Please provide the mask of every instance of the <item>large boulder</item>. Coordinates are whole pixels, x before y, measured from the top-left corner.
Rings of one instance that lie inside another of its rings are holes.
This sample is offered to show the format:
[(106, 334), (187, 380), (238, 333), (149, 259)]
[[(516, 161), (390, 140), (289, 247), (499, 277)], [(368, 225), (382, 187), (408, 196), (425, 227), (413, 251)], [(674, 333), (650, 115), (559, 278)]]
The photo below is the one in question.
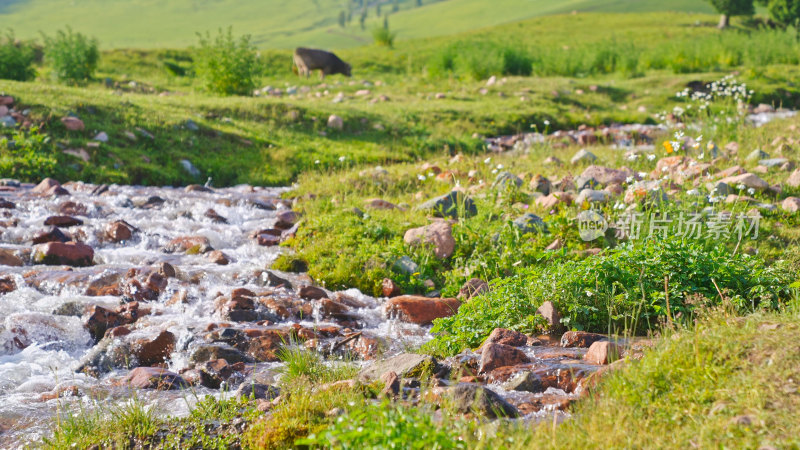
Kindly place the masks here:
[(613, 342), (607, 341), (597, 341), (592, 343), (584, 357), (584, 360), (590, 363), (601, 365), (608, 364), (620, 358), (622, 351), (620, 346)]
[(386, 304), (385, 309), (387, 315), (399, 318), (400, 320), (417, 324), (422, 325), (430, 324), (434, 319), (451, 316), (457, 312), (462, 302), (454, 298), (430, 298), (418, 296), (406, 295), (391, 298)]
[(413, 228), (406, 231), (404, 238), (405, 243), (412, 246), (425, 245), (431, 246), (436, 257), (440, 259), (444, 259), (448, 258), (453, 254), (455, 247), (455, 240), (452, 235), (452, 226), (449, 222), (439, 220), (429, 225), (417, 228)]
[(90, 246), (76, 242), (50, 242), (34, 246), (34, 260), (37, 264), (56, 265), (65, 265), (79, 267), (89, 266), (93, 265), (94, 251)]
[(0, 249), (0, 266), (21, 266), (25, 263), (18, 257), (10, 250), (4, 249)]
[(563, 348), (578, 347), (586, 348), (595, 342), (603, 340), (607, 340), (607, 336), (600, 334), (581, 331), (569, 331), (563, 334), (560, 343)]
[(437, 368), (437, 362), (432, 356), (412, 353), (402, 353), (390, 358), (375, 362), (363, 368), (359, 373), (358, 378), (369, 381), (379, 379), (385, 372), (392, 371), (402, 378), (414, 378), (435, 373)]
[(490, 343), (482, 347), (479, 369), (479, 373), (487, 373), (499, 367), (514, 366), (530, 362), (528, 356), (522, 351), (509, 345)]

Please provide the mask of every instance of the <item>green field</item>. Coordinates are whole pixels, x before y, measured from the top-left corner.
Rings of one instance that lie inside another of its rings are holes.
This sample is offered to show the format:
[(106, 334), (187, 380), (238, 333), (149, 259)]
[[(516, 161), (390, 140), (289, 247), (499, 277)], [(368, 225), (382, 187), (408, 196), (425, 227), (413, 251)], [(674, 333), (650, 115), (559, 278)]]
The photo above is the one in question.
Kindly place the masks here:
[[(38, 38), (41, 32), (48, 33), (66, 26), (99, 38), (102, 48), (172, 48), (185, 47), (195, 43), (195, 33), (230, 26), (238, 33), (252, 35), (255, 43), (262, 48), (293, 48), (297, 46), (314, 46), (324, 48), (340, 48), (361, 46), (372, 41), (370, 29), (383, 24), (383, 19), (376, 16), (376, 7), (369, 7), (364, 31), (359, 25), (360, 10), (354, 12), (351, 22), (343, 29), (338, 24), (339, 13), (346, 10), (343, 0), (216, 0), (212, 1), (190, 0), (77, 0), (70, 2), (47, 0), (19, 0), (0, 3), (0, 23), (14, 29), (20, 38)], [(424, 1), (420, 8), (411, 0), (402, 0), (398, 2), (399, 11), (390, 15), (390, 27), (403, 39), (448, 35), (544, 15), (575, 11), (611, 12), (679, 11), (709, 13), (713, 11), (707, 3), (695, 0), (679, 0), (668, 2), (653, 0), (498, 0), (490, 2), (483, 0), (464, 0)], [(391, 2), (382, 4), (382, 15), (393, 12)]]

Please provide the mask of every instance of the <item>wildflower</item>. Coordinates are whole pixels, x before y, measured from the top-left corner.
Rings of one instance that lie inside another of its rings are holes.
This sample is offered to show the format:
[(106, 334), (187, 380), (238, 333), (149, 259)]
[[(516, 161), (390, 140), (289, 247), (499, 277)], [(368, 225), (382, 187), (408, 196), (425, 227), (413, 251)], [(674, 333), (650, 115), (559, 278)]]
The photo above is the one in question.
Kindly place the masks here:
[(320, 164), (320, 160), (315, 160), (315, 164)]
[(645, 178), (647, 175), (647, 173), (645, 172), (639, 172), (638, 174), (639, 178)]
[(656, 157), (656, 155), (655, 154), (651, 154), (647, 156), (647, 158), (649, 161), (653, 161)]
[(548, 120), (544, 120), (544, 122), (543, 122), (545, 126), (549, 126), (550, 125), (550, 121)]
[(747, 191), (749, 195), (754, 195), (755, 193), (755, 189), (751, 187)]
[(419, 181), (425, 181), (426, 179), (425, 175), (419, 174), (421, 175), (417, 175), (419, 176), (417, 177)]
[(491, 161), (491, 157), (489, 157), (484, 160), (484, 164), (489, 164)]
[(493, 169), (491, 173), (494, 174), (495, 174), (499, 171), (497, 169)]
[(587, 290), (586, 293), (587, 296), (590, 297), (594, 294), (591, 291)]
[(688, 191), (687, 190), (686, 194), (691, 196), (695, 196), (699, 194), (699, 191), (695, 189), (692, 189)]
[(737, 189), (741, 191), (742, 189), (743, 191), (746, 187), (746, 186), (742, 184), (738, 184), (740, 185), (737, 185)]
[(674, 150), (673, 146), (672, 146), (671, 142), (667, 141), (666, 140), (663, 144), (663, 145), (665, 148), (667, 153), (669, 154), (673, 152)]
[(503, 164), (499, 164), (495, 167), (499, 170), (503, 169), (504, 168)]
[(346, 157), (344, 156), (340, 156), (339, 159), (340, 162), (344, 162), (346, 159)]
[(632, 176), (628, 176), (626, 179), (626, 183), (632, 183), (634, 181), (634, 177)]

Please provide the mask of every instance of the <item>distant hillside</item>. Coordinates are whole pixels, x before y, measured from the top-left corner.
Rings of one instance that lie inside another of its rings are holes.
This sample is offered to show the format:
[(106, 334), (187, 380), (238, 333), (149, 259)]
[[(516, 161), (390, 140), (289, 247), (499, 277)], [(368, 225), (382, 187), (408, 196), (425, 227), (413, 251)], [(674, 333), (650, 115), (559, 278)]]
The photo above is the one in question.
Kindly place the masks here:
[[(549, 14), (572, 12), (629, 12), (664, 11), (713, 12), (708, 3), (700, 0), (286, 0), (0, 0), (0, 27), (12, 27), (19, 38), (38, 38), (41, 32), (48, 33), (68, 25), (74, 29), (97, 37), (104, 48), (122, 48), (185, 47), (196, 42), (195, 32), (231, 26), (237, 34), (251, 33), (256, 44), (263, 48), (291, 48), (301, 45), (329, 48), (347, 48), (371, 42), (370, 30), (383, 24), (384, 16), (389, 15), (390, 28), (398, 33), (398, 39), (419, 38), (452, 34)], [(350, 17), (343, 28), (339, 23), (341, 15)], [(366, 15), (363, 30), (359, 22), (365, 10)]]

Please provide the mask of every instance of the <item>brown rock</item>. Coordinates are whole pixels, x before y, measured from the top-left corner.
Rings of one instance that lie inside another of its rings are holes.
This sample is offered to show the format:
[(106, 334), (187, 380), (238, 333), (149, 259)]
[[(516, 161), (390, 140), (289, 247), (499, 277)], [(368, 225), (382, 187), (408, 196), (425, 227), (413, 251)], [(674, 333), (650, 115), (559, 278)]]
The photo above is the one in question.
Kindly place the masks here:
[(603, 340), (607, 340), (607, 336), (600, 334), (592, 333), (581, 331), (568, 331), (562, 335), (560, 343), (561, 347), (567, 348), (572, 347), (577, 347), (586, 348), (595, 342)]
[(622, 349), (615, 343), (608, 341), (597, 341), (592, 343), (584, 357), (584, 360), (593, 364), (603, 365), (608, 364), (618, 359), (622, 353)]
[(61, 228), (68, 228), (74, 226), (78, 226), (83, 224), (82, 220), (69, 216), (52, 216), (45, 219), (44, 225), (49, 226), (55, 226)]
[(182, 389), (190, 386), (182, 377), (177, 374), (161, 368), (151, 367), (137, 367), (130, 372), (123, 382), (130, 386), (139, 389), (152, 389), (161, 390)]
[(0, 295), (12, 292), (16, 289), (16, 284), (14, 280), (8, 276), (0, 277)]
[(392, 203), (382, 199), (374, 198), (373, 199), (369, 199), (364, 202), (365, 208), (371, 209), (375, 209), (388, 210), (397, 209), (398, 207)]
[(800, 169), (798, 169), (793, 171), (786, 181), (785, 184), (791, 187), (800, 187)]
[(162, 262), (159, 266), (159, 274), (166, 278), (173, 278), (176, 276), (176, 272), (174, 267), (170, 264), (165, 262)]
[(220, 265), (225, 265), (229, 264), (229, 260), (227, 256), (223, 252), (219, 250), (216, 250), (206, 253), (205, 257), (210, 261), (215, 264)]
[(414, 323), (421, 325), (429, 324), (435, 319), (443, 317), (448, 317), (456, 313), (461, 304), (459, 300), (452, 298), (431, 298), (407, 295), (391, 298), (386, 304), (385, 311), (390, 316), (395, 316), (404, 321)]
[(32, 192), (38, 194), (44, 194), (51, 190), (52, 188), (61, 186), (57, 180), (50, 178), (46, 178), (40, 182), (37, 186), (32, 189)]
[(596, 165), (591, 165), (585, 169), (581, 175), (582, 178), (592, 178), (602, 185), (617, 184), (621, 184), (625, 182), (630, 173), (624, 171)]
[(465, 283), (460, 289), (457, 298), (459, 299), (468, 300), (475, 296), (480, 295), (489, 291), (488, 283), (478, 278), (472, 278)]
[(298, 219), (298, 215), (293, 211), (289, 210), (285, 210), (278, 213), (276, 222), (274, 227), (281, 230), (287, 230), (293, 227), (296, 223)]
[(549, 326), (550, 333), (558, 333), (562, 331), (564, 327), (561, 323), (561, 317), (554, 304), (550, 301), (546, 301), (538, 308), (536, 312), (540, 315), (545, 318)]
[(134, 228), (126, 222), (121, 220), (117, 220), (108, 224), (105, 229), (105, 236), (109, 241), (117, 243), (131, 239), (133, 234)]
[(573, 198), (571, 194), (566, 192), (553, 192), (547, 196), (536, 198), (536, 204), (541, 207), (545, 209), (549, 210), (553, 209), (557, 207), (562, 203), (567, 206), (571, 205), (573, 201)]
[(389, 397), (393, 397), (398, 395), (400, 391), (400, 380), (397, 374), (393, 371), (388, 371), (381, 375), (380, 381), (384, 383), (384, 387), (380, 394), (382, 394)]
[(103, 337), (108, 329), (120, 326), (126, 324), (125, 319), (115, 312), (96, 305), (93, 306), (84, 322), (84, 326), (95, 340), (98, 341)]
[(4, 249), (0, 249), (0, 266), (13, 266), (18, 267), (23, 265), (25, 263), (19, 257), (15, 256), (11, 250)]
[(484, 346), (481, 353), (481, 357), (478, 369), (480, 373), (487, 373), (499, 367), (512, 366), (529, 363), (531, 361), (524, 352), (512, 346), (500, 344), (491, 343)]
[(85, 128), (83, 121), (76, 117), (68, 116), (61, 118), (61, 121), (67, 130), (72, 131), (83, 131)]
[(214, 249), (210, 245), (210, 241), (205, 236), (182, 236), (184, 237), (179, 237), (172, 240), (164, 247), (164, 251), (168, 253), (182, 252), (193, 253), (191, 254), (205, 253)]
[(787, 197), (781, 204), (782, 209), (788, 212), (795, 213), (800, 209), (800, 198), (796, 197)]
[(402, 291), (398, 285), (394, 283), (394, 281), (388, 278), (384, 278), (382, 282), (382, 292), (385, 297), (395, 297), (401, 295)]
[(204, 214), (204, 216), (211, 219), (214, 223), (218, 223), (227, 224), (228, 220), (219, 214), (213, 209), (208, 209)]
[(67, 201), (59, 204), (57, 211), (62, 215), (72, 216), (81, 215), (86, 216), (88, 211), (85, 205), (71, 201)]
[(270, 362), (279, 360), (277, 353), (283, 344), (289, 342), (289, 337), (287, 333), (283, 333), (275, 330), (270, 330), (270, 332), (261, 336), (252, 338), (248, 343), (246, 353), (258, 362)]
[(768, 183), (754, 174), (748, 173), (722, 178), (720, 181), (727, 184), (734, 189), (738, 189), (736, 186), (743, 185), (747, 188), (752, 188), (758, 191), (768, 190), (770, 187)]
[(5, 199), (0, 198), (0, 209), (15, 209), (16, 205), (12, 202)]
[(60, 243), (62, 242), (50, 242), (34, 246), (34, 261), (39, 264), (54, 265), (65, 265), (81, 267), (93, 265), (93, 260), (94, 252), (92, 248), (85, 244), (74, 242)]
[(410, 229), (404, 234), (404, 242), (408, 245), (414, 246), (421, 245), (430, 245), (433, 249), (435, 256), (440, 259), (444, 259), (448, 258), (453, 254), (455, 247), (455, 241), (452, 235), (452, 225), (447, 221), (439, 220), (427, 226)]
[(176, 339), (173, 333), (165, 330), (154, 338), (144, 338), (134, 341), (131, 346), (132, 355), (136, 358), (140, 366), (152, 366), (163, 363), (169, 358), (175, 347)]
[(32, 241), (33, 244), (41, 244), (49, 242), (67, 242), (71, 240), (71, 237), (56, 227), (54, 227), (49, 230), (41, 232), (35, 235)]
[(487, 345), (494, 344), (500, 344), (517, 347), (526, 345), (528, 338), (529, 337), (517, 331), (514, 331), (502, 328), (495, 328), (483, 344), (484, 349)]
[(299, 288), (297, 292), (300, 297), (306, 299), (311, 300), (315, 300), (323, 298), (328, 298), (328, 294), (322, 289), (317, 287), (308, 285), (304, 285)]

